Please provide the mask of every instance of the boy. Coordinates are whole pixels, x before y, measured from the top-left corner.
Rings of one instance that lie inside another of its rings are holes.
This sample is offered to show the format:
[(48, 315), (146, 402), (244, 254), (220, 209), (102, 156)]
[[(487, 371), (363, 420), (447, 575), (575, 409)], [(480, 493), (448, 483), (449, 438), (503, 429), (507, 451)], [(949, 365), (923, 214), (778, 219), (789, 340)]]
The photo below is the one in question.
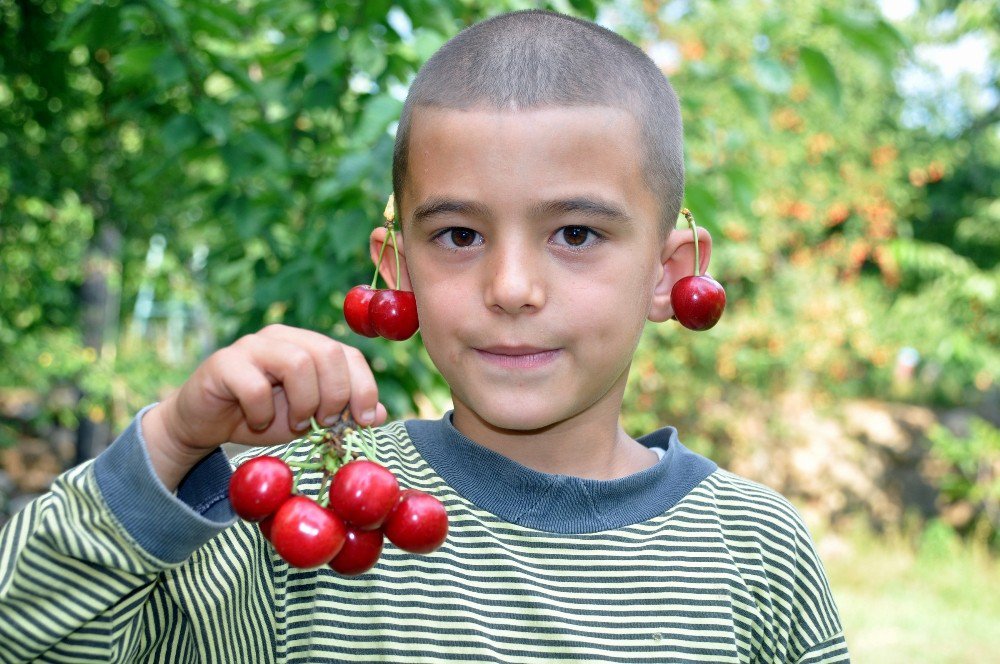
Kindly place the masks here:
[[(681, 662), (847, 662), (842, 630), (820, 563), (797, 513), (776, 493), (725, 472), (682, 447), (671, 427), (632, 441), (617, 424), (627, 372), (644, 323), (671, 318), (670, 286), (689, 271), (694, 256), (690, 231), (673, 231), (684, 184), (678, 101), (662, 75), (637, 47), (593, 24), (548, 13), (525, 12), (500, 16), (459, 33), (426, 64), (413, 84), (399, 124), (393, 174), (402, 235), (399, 286), (416, 294), (424, 344), (453, 391), (454, 411), (440, 421), (393, 422), (377, 428), (379, 459), (407, 486), (433, 493), (448, 506), (451, 531), (445, 545), (430, 557), (413, 556), (388, 545), (372, 572), (356, 577), (290, 568), (274, 555), (254, 524), (234, 521), (226, 493), (231, 466), (218, 447), (227, 439), (258, 446), (297, 437), (311, 418), (334, 418), (346, 403), (360, 424), (386, 421), (371, 372), (360, 352), (315, 333), (275, 325), (212, 355), (172, 397), (140, 413), (126, 432), (98, 459), (69, 472), (6, 527), (0, 548), (0, 645), (4, 661), (42, 660), (263, 662), (359, 660), (412, 662), (436, 660), (515, 662), (566, 660)], [(376, 257), (387, 232), (373, 231), (370, 251)], [(385, 260), (382, 275), (395, 284), (396, 263)], [(707, 265), (711, 238), (702, 231), (703, 263)]]

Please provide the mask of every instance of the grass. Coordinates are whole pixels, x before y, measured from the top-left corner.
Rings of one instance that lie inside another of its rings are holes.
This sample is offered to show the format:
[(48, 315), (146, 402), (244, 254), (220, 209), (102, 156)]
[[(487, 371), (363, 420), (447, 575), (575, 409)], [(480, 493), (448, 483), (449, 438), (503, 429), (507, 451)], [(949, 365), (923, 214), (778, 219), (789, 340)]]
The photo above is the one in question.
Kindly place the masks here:
[(840, 612), (853, 662), (882, 664), (918, 662), (932, 664), (1000, 662), (1000, 558), (982, 545), (960, 542), (946, 526), (934, 523), (918, 539), (899, 536), (876, 536), (857, 530), (844, 538), (828, 535), (818, 542)]

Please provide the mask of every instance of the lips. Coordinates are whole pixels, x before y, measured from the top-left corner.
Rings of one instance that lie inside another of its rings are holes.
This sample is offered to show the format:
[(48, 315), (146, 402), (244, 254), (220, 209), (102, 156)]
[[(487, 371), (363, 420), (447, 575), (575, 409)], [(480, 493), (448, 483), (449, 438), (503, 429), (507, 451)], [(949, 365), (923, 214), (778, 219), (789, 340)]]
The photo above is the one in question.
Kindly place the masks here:
[(555, 360), (561, 352), (561, 348), (546, 348), (527, 345), (496, 345), (474, 349), (483, 360), (493, 365), (506, 368), (534, 368), (543, 366)]

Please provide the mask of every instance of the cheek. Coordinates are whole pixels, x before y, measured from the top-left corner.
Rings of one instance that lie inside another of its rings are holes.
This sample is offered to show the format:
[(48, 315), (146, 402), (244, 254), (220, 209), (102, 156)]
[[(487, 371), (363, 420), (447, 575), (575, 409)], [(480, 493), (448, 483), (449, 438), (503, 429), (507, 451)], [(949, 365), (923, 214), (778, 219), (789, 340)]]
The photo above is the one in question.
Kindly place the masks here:
[(638, 270), (620, 270), (615, 274), (602, 274), (594, 279), (595, 285), (589, 292), (582, 290), (571, 291), (573, 300), (572, 309), (578, 312), (584, 312), (584, 318), (599, 321), (606, 334), (617, 337), (634, 329), (642, 330), (652, 300), (653, 276)]

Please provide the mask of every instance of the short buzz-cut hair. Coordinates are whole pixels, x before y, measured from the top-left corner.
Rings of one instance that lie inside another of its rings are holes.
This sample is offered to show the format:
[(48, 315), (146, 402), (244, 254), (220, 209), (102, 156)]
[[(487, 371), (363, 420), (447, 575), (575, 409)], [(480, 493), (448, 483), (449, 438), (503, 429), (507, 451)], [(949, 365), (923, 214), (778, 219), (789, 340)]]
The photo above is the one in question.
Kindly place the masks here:
[(521, 110), (551, 107), (609, 106), (627, 111), (637, 122), (646, 184), (660, 202), (662, 231), (673, 229), (683, 198), (684, 176), (682, 123), (678, 98), (664, 74), (641, 49), (616, 33), (588, 21), (543, 10), (524, 10), (499, 15), (466, 28), (447, 42), (422, 66), (411, 85), (398, 124), (393, 157), (393, 187), (398, 207), (403, 205), (402, 190), (407, 175), (409, 142), (413, 114), (416, 108)]

